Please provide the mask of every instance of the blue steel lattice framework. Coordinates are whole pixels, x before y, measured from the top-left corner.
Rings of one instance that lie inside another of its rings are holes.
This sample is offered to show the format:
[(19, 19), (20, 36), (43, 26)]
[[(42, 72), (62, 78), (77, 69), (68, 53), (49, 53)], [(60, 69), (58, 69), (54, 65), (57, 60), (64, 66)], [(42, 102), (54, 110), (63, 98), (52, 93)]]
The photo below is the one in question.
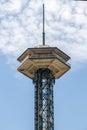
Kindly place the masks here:
[(33, 82), (34, 80), (35, 88), (35, 130), (54, 130), (54, 112), (53, 97), (53, 84), (55, 83), (55, 79), (52, 75), (50, 70), (48, 69), (40, 69), (36, 71), (35, 76)]

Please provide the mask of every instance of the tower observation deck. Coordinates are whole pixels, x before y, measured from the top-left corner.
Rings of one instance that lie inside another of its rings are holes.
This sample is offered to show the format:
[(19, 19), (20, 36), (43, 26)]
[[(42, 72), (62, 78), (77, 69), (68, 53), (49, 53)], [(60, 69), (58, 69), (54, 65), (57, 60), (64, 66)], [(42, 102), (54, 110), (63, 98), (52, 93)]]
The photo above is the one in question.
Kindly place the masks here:
[(19, 68), (18, 66), (18, 71), (30, 78), (32, 79), (35, 86), (35, 130), (54, 130), (54, 113), (53, 96), (53, 84), (55, 83), (55, 79), (57, 79), (59, 78), (70, 69), (70, 65), (68, 62), (68, 60), (71, 58), (63, 52), (57, 48), (55, 47), (40, 46), (37, 48), (28, 48), (18, 59), (18, 60), (20, 63)]
[[(53, 90), (53, 86), (55, 83), (55, 79), (58, 79), (65, 73), (70, 69), (70, 65), (68, 62), (70, 59), (70, 57), (62, 51), (56, 47), (50, 47), (43, 44), (43, 45), (33, 48), (29, 48), (17, 59), (20, 63), (19, 67), (17, 69), (19, 72), (32, 79), (33, 81), (35, 93), (34, 101), (35, 115), (35, 130), (54, 130), (54, 113)], [(43, 37), (43, 41), (45, 40)], [(44, 32), (43, 35), (45, 35)]]

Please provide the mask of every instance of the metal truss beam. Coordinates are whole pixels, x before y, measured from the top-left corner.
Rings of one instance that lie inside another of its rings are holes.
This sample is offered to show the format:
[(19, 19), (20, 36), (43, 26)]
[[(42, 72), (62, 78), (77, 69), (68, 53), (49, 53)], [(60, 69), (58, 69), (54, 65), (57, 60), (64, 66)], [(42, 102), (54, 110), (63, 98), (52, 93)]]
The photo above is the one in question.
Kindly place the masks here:
[(50, 70), (48, 69), (39, 69), (35, 74), (35, 76), (33, 80), (33, 82), (35, 86), (35, 130), (54, 130), (54, 112), (53, 97), (53, 86), (55, 82), (55, 78), (52, 75)]

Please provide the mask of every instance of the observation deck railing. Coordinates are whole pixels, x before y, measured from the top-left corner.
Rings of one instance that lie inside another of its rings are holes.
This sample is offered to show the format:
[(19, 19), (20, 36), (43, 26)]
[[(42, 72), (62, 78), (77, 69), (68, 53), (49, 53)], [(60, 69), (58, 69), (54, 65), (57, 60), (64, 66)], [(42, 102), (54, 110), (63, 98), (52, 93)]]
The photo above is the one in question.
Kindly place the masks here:
[(64, 59), (56, 54), (34, 54), (28, 57), (30, 59), (36, 58), (37, 59), (42, 59), (46, 58), (47, 59), (53, 58), (57, 58), (61, 61), (69, 66), (71, 66), (69, 62), (69, 61), (64, 60)]
[(59, 60), (69, 66), (71, 66), (69, 62), (69, 61), (64, 60), (64, 59), (56, 54), (34, 54), (26, 56), (26, 58), (20, 63), (22, 64), (28, 59), (42, 59), (47, 58), (45, 59), (55, 58), (59, 59)]

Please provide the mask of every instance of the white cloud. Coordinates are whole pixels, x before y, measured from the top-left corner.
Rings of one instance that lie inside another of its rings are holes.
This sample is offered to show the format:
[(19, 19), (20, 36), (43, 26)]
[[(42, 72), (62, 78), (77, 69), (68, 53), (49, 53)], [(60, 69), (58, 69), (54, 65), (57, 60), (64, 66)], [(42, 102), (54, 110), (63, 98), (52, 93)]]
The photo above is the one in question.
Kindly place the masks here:
[(55, 1), (51, 0), (53, 1), (46, 0), (45, 5), (46, 3), (46, 10), (51, 13), (57, 12), (59, 7), (59, 4), (57, 0), (53, 0)]
[(0, 17), (6, 17), (6, 16), (15, 14), (19, 13), (25, 4), (27, 4), (28, 0), (7, 0), (9, 1), (4, 0), (0, 0)]
[[(87, 50), (86, 52), (87, 44), (87, 3), (85, 2), (70, 1), (52, 0), (44, 0), (46, 9), (45, 15), (46, 13), (46, 26), (45, 24), (46, 30), (46, 43), (50, 45), (51, 46), (56, 46), (65, 51), (71, 56), (73, 65), (76, 65), (80, 63), (83, 65), (82, 63), (87, 63)], [(0, 52), (7, 56), (8, 55), (9, 62), (10, 62), (12, 57), (14, 57), (16, 62), (16, 58), (28, 47), (33, 47), (37, 45), (42, 44), (42, 3), (44, 2), (37, 0), (14, 0), (16, 1), (11, 0), (7, 2), (5, 0), (1, 0), (0, 3)]]

